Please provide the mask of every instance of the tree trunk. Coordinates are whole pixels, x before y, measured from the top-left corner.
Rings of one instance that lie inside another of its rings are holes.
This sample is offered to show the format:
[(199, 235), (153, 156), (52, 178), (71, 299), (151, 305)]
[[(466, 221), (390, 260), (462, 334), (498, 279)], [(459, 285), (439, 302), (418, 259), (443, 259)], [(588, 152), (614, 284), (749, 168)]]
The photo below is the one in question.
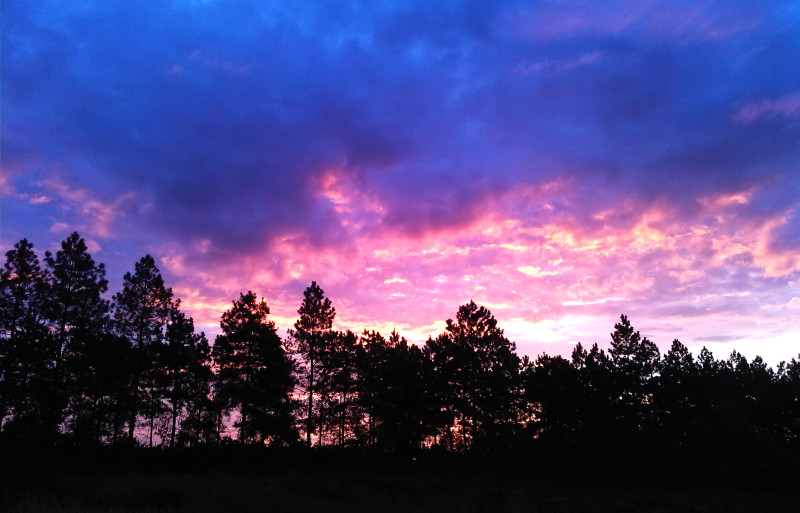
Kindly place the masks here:
[(153, 392), (151, 387), (151, 395), (149, 417), (149, 447), (153, 447), (153, 434), (155, 411), (155, 401)]
[(241, 414), (241, 418), (240, 422), (241, 426), (240, 431), (240, 442), (245, 443), (247, 439), (247, 434), (246, 430), (247, 426), (247, 407), (243, 402), (240, 414)]
[(131, 415), (129, 423), (129, 439), (133, 442), (137, 414), (138, 412), (138, 406), (140, 370), (141, 356), (140, 352), (143, 348), (145, 324), (144, 319), (140, 311), (138, 326), (137, 342), (135, 348), (136, 351), (133, 354), (135, 367), (133, 383), (133, 398), (131, 406)]
[(313, 407), (313, 387), (314, 365), (314, 357), (313, 350), (309, 352), (310, 354), (310, 367), (308, 387), (308, 396), (307, 429), (307, 445), (311, 447), (311, 435), (313, 428), (313, 421), (312, 417)]
[(217, 438), (218, 444), (221, 444), (222, 432), (222, 420), (223, 416), (222, 409), (220, 406), (220, 408), (217, 419)]
[(170, 443), (170, 448), (173, 448), (175, 444), (176, 424), (177, 417), (176, 410), (177, 408), (175, 402), (173, 402), (173, 407), (171, 424)]
[(55, 367), (57, 376), (60, 378), (60, 376), (63, 360), (63, 356), (66, 340), (66, 319), (62, 318), (60, 323), (59, 332), (59, 340), (58, 351), (56, 357)]
[(139, 386), (139, 373), (137, 369), (134, 374), (132, 381), (132, 392), (133, 394), (131, 404), (131, 411), (129, 421), (129, 428), (128, 437), (130, 440), (134, 440), (134, 434), (138, 409), (138, 400), (139, 396), (138, 392)]
[(178, 406), (178, 390), (177, 379), (173, 379), (172, 396), (172, 417), (171, 421), (170, 444), (170, 448), (173, 448), (175, 443), (176, 425)]
[(98, 430), (97, 414), (98, 404), (101, 400), (96, 399), (92, 401), (92, 406), (89, 413), (90, 417), (89, 423), (91, 427), (91, 438), (93, 442), (98, 442), (100, 437), (99, 428)]
[(116, 445), (116, 443), (118, 436), (119, 425), (118, 416), (118, 408), (115, 408), (113, 419), (113, 428), (112, 441), (112, 445)]

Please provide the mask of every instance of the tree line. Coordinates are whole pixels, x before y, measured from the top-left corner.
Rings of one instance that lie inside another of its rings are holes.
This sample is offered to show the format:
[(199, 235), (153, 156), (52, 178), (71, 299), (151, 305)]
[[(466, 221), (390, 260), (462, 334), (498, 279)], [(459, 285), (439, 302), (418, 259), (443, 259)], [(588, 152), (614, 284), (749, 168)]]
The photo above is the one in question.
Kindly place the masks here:
[(656, 345), (636, 331), (624, 314), (614, 327), (609, 350), (577, 344), (570, 358), (543, 354), (534, 359), (519, 356), (490, 311), (471, 302), (460, 307), (441, 334), (417, 347), (399, 333), (334, 331), (335, 308), (315, 281), (305, 291), (296, 322), (282, 340), (265, 299), (250, 291), (241, 294), (221, 316), (221, 332), (212, 343), (181, 310), (181, 302), (165, 284), (152, 256), (144, 256), (124, 278), (122, 289), (108, 300), (104, 265), (93, 260), (82, 237), (73, 232), (55, 254), (46, 251), (42, 265), (29, 241), (22, 239), (8, 252), (0, 280), (0, 439), (40, 444), (58, 443), (190, 447), (228, 443), (285, 446), (365, 447), (395, 453), (429, 448), (474, 453), (530, 447), (555, 447), (562, 453), (652, 450), (654, 439), (663, 455), (699, 452), (726, 458), (749, 451), (782, 451), (800, 440), (800, 363), (796, 358), (771, 369), (759, 356), (750, 361), (736, 351), (721, 361), (705, 348), (696, 357), (677, 339), (663, 356)]

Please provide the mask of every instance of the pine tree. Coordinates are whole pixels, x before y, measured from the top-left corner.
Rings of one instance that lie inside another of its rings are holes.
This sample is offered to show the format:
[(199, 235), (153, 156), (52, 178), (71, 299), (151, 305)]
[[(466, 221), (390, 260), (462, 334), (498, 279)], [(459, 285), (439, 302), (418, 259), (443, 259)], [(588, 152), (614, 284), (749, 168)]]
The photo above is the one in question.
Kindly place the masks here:
[(54, 362), (53, 403), (51, 423), (58, 425), (61, 421), (61, 411), (66, 405), (72, 417), (72, 428), (80, 426), (87, 407), (85, 398), (87, 382), (91, 377), (86, 375), (87, 368), (84, 362), (88, 339), (99, 336), (106, 326), (109, 302), (101, 297), (108, 290), (104, 264), (96, 264), (87, 250), (86, 243), (76, 232), (61, 243), (61, 249), (54, 255), (47, 251), (45, 258), (49, 280), (44, 308), (54, 339), (53, 353), (50, 357)]
[(660, 366), (660, 354), (656, 345), (633, 328), (627, 317), (623, 314), (619, 323), (615, 324), (615, 330), (611, 335), (611, 345), (609, 352), (612, 368), (612, 398), (613, 422), (616, 426), (613, 434), (618, 446), (624, 446), (632, 457), (646, 445), (644, 434), (651, 426), (654, 394), (657, 383), (656, 376)]
[(46, 412), (53, 362), (49, 359), (52, 341), (43, 314), (47, 275), (41, 268), (31, 243), (24, 238), (6, 253), (6, 262), (0, 278), (0, 356), (0, 428), (7, 431), (10, 427), (8, 420), (13, 422), (15, 433), (20, 436), (50, 436), (54, 433), (42, 433), (47, 427)]
[(537, 434), (550, 438), (555, 443), (571, 442), (582, 427), (583, 415), (583, 401), (585, 394), (580, 377), (580, 370), (560, 356), (551, 357), (545, 353), (536, 358), (535, 364), (527, 367), (525, 374), (524, 387), (526, 399), (532, 406), (536, 421), (532, 426)]
[[(490, 444), (508, 438), (516, 423), (517, 408), (516, 403), (519, 386), (519, 359), (515, 353), (515, 344), (506, 339), (496, 320), (489, 310), (471, 302), (459, 308), (456, 321), (447, 320), (446, 331), (434, 340), (429, 339), (426, 350), (440, 379), (445, 402), (442, 406), (451, 416), (460, 436), (452, 441), (462, 449), (470, 449), (475, 443)], [(444, 436), (450, 436), (450, 426), (445, 426)]]
[(619, 323), (615, 324), (615, 330), (611, 335), (612, 340), (609, 354), (618, 374), (621, 379), (621, 384), (628, 394), (638, 392), (655, 374), (659, 368), (659, 351), (656, 345), (646, 338), (642, 338), (638, 331), (634, 330), (627, 316), (622, 315)]
[(324, 351), (319, 352), (319, 374), (318, 387), (319, 393), (320, 429), (320, 438), (325, 428), (330, 433), (333, 444), (341, 446), (363, 438), (361, 423), (362, 417), (358, 401), (358, 365), (359, 353), (362, 349), (356, 335), (350, 331), (333, 333)]
[(325, 394), (326, 390), (321, 387), (322, 383), (317, 372), (322, 353), (331, 342), (335, 334), (332, 329), (335, 312), (330, 300), (324, 296), (324, 292), (313, 280), (311, 284), (304, 292), (304, 299), (298, 311), (299, 317), (294, 325), (294, 329), (289, 330), (290, 336), (294, 342), (294, 350), (301, 358), (306, 369), (304, 391), (307, 396), (306, 425), (306, 442), (310, 447), (312, 434), (315, 428), (314, 409), (314, 394)]
[(434, 404), (431, 400), (427, 384), (432, 371), (430, 361), (425, 358), (420, 348), (410, 344), (394, 330), (385, 344), (378, 342), (367, 346), (369, 351), (377, 354), (371, 358), (373, 388), (372, 399), (375, 421), (376, 443), (386, 450), (403, 453), (419, 446), (425, 436), (435, 433), (432, 422)]
[(165, 372), (164, 392), (169, 406), (169, 426), (168, 433), (169, 447), (175, 446), (180, 421), (189, 407), (202, 408), (206, 406), (202, 396), (208, 397), (210, 380), (208, 374), (212, 371), (208, 368), (209, 346), (204, 333), (195, 333), (193, 319), (176, 308), (171, 310), (169, 323), (166, 329), (166, 343), (161, 353), (162, 361), (161, 365)]
[(61, 243), (61, 248), (54, 257), (50, 252), (46, 252), (45, 260), (50, 278), (46, 310), (46, 314), (54, 329), (57, 339), (57, 351), (54, 356), (57, 369), (63, 364), (64, 353), (70, 351), (70, 346), (76, 334), (84, 334), (90, 331), (100, 331), (104, 326), (110, 303), (101, 297), (107, 290), (108, 283), (105, 277), (105, 264), (96, 264), (88, 252), (85, 242), (76, 231)]
[(131, 378), (128, 430), (128, 438), (133, 441), (137, 417), (143, 407), (148, 418), (150, 429), (150, 445), (152, 445), (152, 437), (154, 417), (164, 409), (158, 390), (158, 375), (160, 371), (156, 366), (159, 351), (164, 339), (164, 331), (172, 310), (176, 307), (171, 288), (166, 288), (164, 282), (152, 256), (147, 255), (135, 264), (135, 274), (125, 273), (122, 291), (113, 297), (113, 314), (115, 328), (119, 334), (128, 338), (132, 343), (133, 372)]
[(371, 446), (377, 443), (379, 417), (378, 413), (380, 397), (384, 387), (382, 372), (387, 358), (388, 344), (385, 338), (379, 333), (375, 331), (369, 331), (365, 329), (360, 338), (360, 346), (356, 362), (357, 368), (357, 383), (359, 403), (366, 421), (366, 445)]
[(235, 301), (232, 308), (223, 314), (221, 322), (222, 333), (215, 342), (215, 363), (219, 369), (220, 394), (226, 398), (228, 404), (239, 409), (239, 441), (246, 442), (287, 444), (296, 440), (292, 414), (294, 405), (290, 395), (295, 385), (294, 364), (282, 345), (274, 322), (267, 318), (270, 311), (266, 301), (258, 299), (254, 292), (248, 292)]
[(181, 422), (178, 437), (178, 444), (191, 446), (219, 441), (218, 422), (220, 414), (217, 409), (218, 404), (212, 396), (216, 376), (212, 369), (212, 349), (203, 333), (201, 333), (193, 350), (193, 357), (187, 370), (187, 376), (185, 402), (185, 415)]
[(696, 389), (698, 381), (698, 370), (693, 357), (686, 346), (679, 341), (675, 339), (667, 353), (663, 357), (658, 378), (658, 386), (655, 391), (654, 406), (658, 414), (660, 426), (666, 442), (671, 443), (673, 447), (679, 447), (685, 442), (689, 428), (694, 420), (694, 412), (696, 404)]

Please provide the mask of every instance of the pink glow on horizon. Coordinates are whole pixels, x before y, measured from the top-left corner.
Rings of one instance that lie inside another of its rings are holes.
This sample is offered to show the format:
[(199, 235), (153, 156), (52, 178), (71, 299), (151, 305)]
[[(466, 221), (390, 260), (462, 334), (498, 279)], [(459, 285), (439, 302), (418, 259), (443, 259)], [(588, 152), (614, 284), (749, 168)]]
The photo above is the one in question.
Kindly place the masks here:
[[(636, 205), (628, 201), (592, 215), (597, 224), (589, 229), (570, 215), (549, 210), (548, 198), (573, 194), (570, 181), (517, 189), (498, 196), (486, 206), (485, 216), (459, 228), (412, 236), (378, 229), (385, 213), (375, 197), (358, 190), (344, 176), (326, 171), (318, 181), (319, 199), (342, 209), (333, 211), (347, 237), (345, 245), (317, 246), (301, 232), (287, 232), (273, 238), (261, 252), (208, 266), (193, 264), (189, 254), (201, 255), (209, 248), (200, 240), (186, 253), (179, 247), (166, 248), (161, 263), (173, 279), (175, 291), (200, 329), (216, 334), (220, 315), (242, 291), (252, 290), (268, 299), (276, 325), (283, 331), (293, 325), (304, 289), (313, 279), (320, 283), (337, 308), (336, 329), (398, 331), (416, 344), (438, 334), (460, 305), (472, 299), (490, 309), (522, 354), (568, 353), (576, 341), (604, 343), (619, 314), (635, 312), (664, 349), (676, 337), (706, 337), (712, 342), (719, 334), (708, 328), (717, 325), (726, 333), (751, 321), (786, 329), (786, 319), (761, 309), (756, 316), (735, 314), (724, 305), (732, 301), (743, 305), (752, 299), (733, 284), (715, 283), (715, 276), (729, 276), (732, 269), (767, 277), (783, 276), (800, 268), (798, 257), (769, 249), (769, 235), (785, 221), (780, 217), (745, 223), (736, 217), (736, 208), (750, 201), (751, 191), (715, 196), (700, 200), (701, 210), (690, 220), (678, 218), (676, 213), (660, 204)], [(674, 315), (656, 314), (657, 308), (688, 304), (698, 306)], [(686, 332), (669, 327), (682, 318)], [(703, 344), (683, 340), (697, 350)], [(541, 222), (529, 222), (533, 211)]]

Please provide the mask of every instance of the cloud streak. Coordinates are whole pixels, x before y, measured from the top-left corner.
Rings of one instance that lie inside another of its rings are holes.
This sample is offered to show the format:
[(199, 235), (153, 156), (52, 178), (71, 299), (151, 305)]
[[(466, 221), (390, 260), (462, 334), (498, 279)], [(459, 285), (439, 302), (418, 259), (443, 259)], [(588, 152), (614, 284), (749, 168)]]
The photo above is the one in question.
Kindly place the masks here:
[(795, 117), (800, 116), (800, 92), (786, 95), (774, 100), (762, 99), (756, 102), (747, 103), (739, 107), (733, 119), (742, 123), (750, 123), (760, 119), (768, 119), (781, 116), (786, 117)]

